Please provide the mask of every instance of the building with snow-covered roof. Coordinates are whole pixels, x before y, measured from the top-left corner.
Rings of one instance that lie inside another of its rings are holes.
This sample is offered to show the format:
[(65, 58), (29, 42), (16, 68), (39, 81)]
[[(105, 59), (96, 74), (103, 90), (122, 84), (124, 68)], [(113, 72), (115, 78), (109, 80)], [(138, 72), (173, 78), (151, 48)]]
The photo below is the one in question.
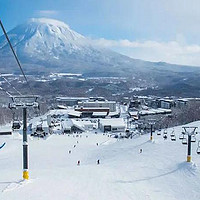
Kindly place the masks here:
[(174, 107), (175, 103), (174, 100), (168, 99), (160, 99), (160, 108), (168, 109), (172, 109), (170, 108)]
[(61, 103), (67, 106), (71, 106), (78, 105), (78, 102), (81, 101), (85, 101), (89, 99), (90, 98), (84, 97), (56, 97), (56, 101), (59, 103)]
[(116, 102), (114, 101), (100, 101), (96, 100), (98, 101), (86, 101), (78, 102), (78, 106), (80, 107), (95, 108), (93, 107), (98, 108), (109, 108), (109, 111), (112, 112), (116, 111)]
[(99, 123), (99, 127), (101, 131), (106, 132), (106, 131), (115, 132), (124, 132), (125, 130), (125, 128), (126, 126), (124, 121), (123, 118), (113, 118), (109, 119), (100, 119)]
[(188, 100), (186, 99), (178, 99), (176, 102), (176, 106), (179, 108), (183, 108), (184, 107), (188, 104)]
[(79, 121), (72, 119), (67, 119), (61, 122), (62, 133), (66, 134), (69, 133), (74, 133), (72, 132), (80, 133), (85, 131), (84, 124), (80, 121)]
[(80, 116), (85, 117), (92, 117), (93, 113), (97, 113), (95, 112), (100, 113), (100, 112), (107, 113), (108, 115), (109, 111), (109, 108), (94, 107), (79, 107), (74, 109), (76, 110), (74, 111), (78, 111), (82, 113), (82, 115)]
[(80, 118), (82, 113), (78, 111), (73, 110), (69, 110), (68, 113), (68, 117), (71, 118)]
[(129, 116), (135, 120), (138, 120), (139, 118), (139, 111), (129, 111), (128, 114), (129, 112)]
[(92, 117), (93, 118), (105, 118), (108, 114), (108, 112), (93, 112)]

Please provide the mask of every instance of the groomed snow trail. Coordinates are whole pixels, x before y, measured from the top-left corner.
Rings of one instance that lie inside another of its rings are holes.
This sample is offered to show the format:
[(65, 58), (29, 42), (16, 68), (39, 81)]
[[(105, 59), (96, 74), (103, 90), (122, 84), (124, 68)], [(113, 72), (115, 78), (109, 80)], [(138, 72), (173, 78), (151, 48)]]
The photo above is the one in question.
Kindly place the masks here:
[[(29, 140), (30, 174), (30, 180), (26, 181), (21, 181), (22, 171), (22, 142), (20, 137), (6, 136), (0, 138), (0, 142), (6, 142), (6, 146), (0, 150), (0, 200), (13, 200), (17, 199), (26, 200), (53, 200), (57, 199), (62, 200), (117, 200), (119, 199), (128, 200), (200, 200), (200, 195), (199, 191), (200, 187), (200, 156), (195, 153), (197, 144), (192, 143), (193, 149), (192, 163), (185, 162), (186, 158), (186, 146), (182, 145), (180, 140), (173, 142), (169, 139), (165, 142), (161, 136), (154, 135), (154, 141), (150, 143), (148, 135), (144, 135), (134, 139), (117, 140), (102, 134), (89, 134), (84, 134), (80, 137), (63, 135), (52, 135), (47, 140), (39, 139)], [(175, 128), (176, 137), (178, 138), (181, 128)], [(100, 164), (97, 166), (97, 159), (100, 159)], [(80, 160), (80, 166), (77, 166), (77, 160)], [(138, 152), (142, 147), (143, 153)]]

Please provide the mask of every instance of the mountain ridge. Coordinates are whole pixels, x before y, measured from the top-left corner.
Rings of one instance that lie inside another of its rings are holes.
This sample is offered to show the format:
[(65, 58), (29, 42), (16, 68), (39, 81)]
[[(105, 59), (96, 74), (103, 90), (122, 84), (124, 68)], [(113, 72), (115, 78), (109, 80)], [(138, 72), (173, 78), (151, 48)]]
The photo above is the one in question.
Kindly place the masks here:
[[(164, 77), (165, 73), (169, 77), (179, 76), (183, 78), (183, 73), (189, 72), (191, 73), (200, 72), (200, 68), (196, 67), (182, 66), (160, 62), (152, 62), (134, 59), (105, 48), (96, 45), (94, 41), (74, 31), (65, 23), (57, 20), (44, 18), (32, 18), (22, 24), (17, 26), (8, 32), (8, 35), (13, 46), (23, 66), (25, 72), (29, 74), (42, 74), (54, 72), (62, 72), (81, 73), (87, 76), (117, 76), (134, 77), (134, 79), (143, 79), (151, 84), (157, 82), (159, 76)], [(0, 39), (0, 67), (1, 73), (7, 72), (18, 73), (19, 72), (4, 35)]]

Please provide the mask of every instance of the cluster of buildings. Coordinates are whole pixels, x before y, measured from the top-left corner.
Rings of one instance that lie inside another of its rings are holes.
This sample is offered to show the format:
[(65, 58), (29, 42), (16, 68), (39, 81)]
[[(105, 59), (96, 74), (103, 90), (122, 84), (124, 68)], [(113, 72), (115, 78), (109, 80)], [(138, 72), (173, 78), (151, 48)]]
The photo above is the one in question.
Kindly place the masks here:
[[(102, 132), (118, 132), (125, 133), (128, 129), (128, 124), (131, 120), (128, 120), (128, 116), (136, 121), (140, 118), (140, 116), (164, 114), (169, 114), (173, 111), (171, 109), (174, 107), (182, 108), (188, 104), (188, 99), (177, 99), (161, 98), (163, 99), (144, 97), (135, 97), (130, 100), (126, 104), (127, 110), (123, 112), (121, 108), (125, 105), (121, 105), (122, 107), (114, 101), (107, 100), (103, 97), (88, 97), (90, 98), (82, 97), (57, 97), (56, 100), (57, 104), (57, 108), (53, 110), (50, 110), (47, 116), (46, 122), (43, 122), (43, 130), (50, 131), (61, 134), (80, 133), (87, 131)], [(38, 124), (32, 124), (32, 129), (37, 133)]]
[(31, 127), (33, 136), (37, 136), (37, 135), (45, 132), (52, 133), (65, 134), (76, 133), (80, 133), (88, 131), (101, 132), (125, 132), (126, 128), (126, 124), (123, 118), (120, 118), (120, 109), (115, 101), (109, 101), (102, 97), (92, 97), (88, 98), (82, 97), (56, 97), (57, 105), (56, 109), (50, 110), (47, 115), (43, 120), (38, 120), (32, 121)]
[(152, 115), (164, 114), (164, 115), (173, 113), (172, 112), (172, 108), (179, 108), (179, 109), (183, 108), (188, 105), (189, 100), (187, 99), (177, 99), (163, 98), (151, 97), (141, 96), (143, 97), (135, 96), (137, 97), (133, 97), (127, 104), (130, 117), (136, 120), (140, 118), (141, 116)]
[(154, 97), (139, 96), (135, 96), (137, 97), (133, 97), (129, 102), (129, 108), (141, 108), (141, 106), (147, 106), (155, 109), (160, 108), (166, 109), (170, 109), (174, 107), (182, 108), (183, 107), (187, 105), (189, 100), (185, 98), (186, 99), (181, 98), (183, 99), (160, 98)]
[(74, 110), (76, 113), (80, 113), (81, 117), (101, 118), (104, 118), (108, 116), (111, 117), (119, 117), (119, 112), (117, 109), (116, 102), (114, 101), (109, 101), (107, 100), (103, 97), (92, 97), (88, 98), (82, 97), (57, 97), (56, 99), (59, 105), (58, 104), (58, 108), (61, 108), (65, 109), (69, 106), (73, 106)]

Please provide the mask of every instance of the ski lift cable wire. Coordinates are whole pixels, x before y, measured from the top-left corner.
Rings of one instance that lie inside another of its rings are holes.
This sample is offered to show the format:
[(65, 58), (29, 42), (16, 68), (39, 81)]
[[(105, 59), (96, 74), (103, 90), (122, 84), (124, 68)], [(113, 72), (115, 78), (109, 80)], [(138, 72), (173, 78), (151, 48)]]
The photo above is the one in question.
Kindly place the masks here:
[(33, 95), (32, 90), (25, 74), (23, 70), (19, 60), (16, 54), (10, 41), (5, 29), (1, 20), (0, 18), (0, 25), (6, 38), (8, 43), (15, 58), (18, 65), (25, 80), (29, 88), (31, 93), (32, 93)]
[(22, 95), (22, 93), (17, 90), (7, 79), (3, 76), (4, 75), (0, 73), (0, 77), (2, 77), (14, 90), (20, 95)]
[(9, 97), (10, 97), (14, 96), (12, 95), (7, 91), (0, 86), (0, 90), (4, 91)]

